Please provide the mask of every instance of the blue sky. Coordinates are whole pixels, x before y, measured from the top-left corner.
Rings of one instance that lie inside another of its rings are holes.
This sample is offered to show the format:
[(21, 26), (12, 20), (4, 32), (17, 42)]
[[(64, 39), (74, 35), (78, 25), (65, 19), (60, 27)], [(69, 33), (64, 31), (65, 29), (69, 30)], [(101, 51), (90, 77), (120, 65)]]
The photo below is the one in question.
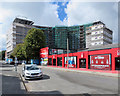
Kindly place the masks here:
[(65, 19), (67, 19), (67, 12), (66, 14), (65, 9), (67, 9), (67, 4), (68, 6), (69, 1), (65, 2), (52, 2), (52, 4), (57, 4), (58, 6), (57, 10), (58, 14), (58, 18), (62, 21)]
[(15, 17), (26, 17), (31, 20), (34, 21), (35, 25), (48, 26), (67, 25), (65, 26), (74, 25), (80, 25), (89, 23), (100, 20), (101, 21), (105, 23), (107, 27), (113, 30), (113, 43), (117, 43), (118, 39), (118, 35), (117, 37), (118, 32), (117, 27), (118, 15), (118, 11), (117, 2), (74, 2), (74, 0), (65, 0), (65, 2), (0, 2), (0, 12), (2, 13), (0, 16), (0, 22), (3, 24), (0, 24), (0, 37), (1, 35), (0, 42), (0, 49), (6, 49), (6, 33), (7, 33), (9, 29), (11, 24)]

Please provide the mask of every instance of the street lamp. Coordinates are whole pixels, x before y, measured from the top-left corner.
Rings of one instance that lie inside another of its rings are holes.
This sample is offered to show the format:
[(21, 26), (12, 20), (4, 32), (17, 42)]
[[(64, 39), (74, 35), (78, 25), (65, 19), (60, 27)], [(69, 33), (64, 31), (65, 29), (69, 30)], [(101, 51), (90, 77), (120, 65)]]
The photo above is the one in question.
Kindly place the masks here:
[(69, 49), (68, 38), (67, 39), (67, 66), (69, 69), (68, 59), (69, 61)]

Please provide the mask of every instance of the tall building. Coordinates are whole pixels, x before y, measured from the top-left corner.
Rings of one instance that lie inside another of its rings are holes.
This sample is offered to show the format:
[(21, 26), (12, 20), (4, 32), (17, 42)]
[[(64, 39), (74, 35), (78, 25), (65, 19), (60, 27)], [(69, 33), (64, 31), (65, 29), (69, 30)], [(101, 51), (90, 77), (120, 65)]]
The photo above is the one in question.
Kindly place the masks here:
[(6, 43), (7, 47), (7, 57), (9, 57), (11, 53), (12, 53), (14, 48), (15, 48), (17, 44), (22, 43), (23, 43), (23, 40), (27, 34), (28, 30), (32, 28), (32, 24), (35, 22), (29, 20), (17, 18), (16, 17), (12, 24), (8, 32), (7, 33), (7, 41), (6, 39), (7, 43), (6, 41), (7, 45)]
[(46, 47), (54, 48), (52, 47), (54, 47), (54, 35), (52, 27), (38, 26), (34, 25), (34, 27), (32, 28), (41, 29), (43, 31), (46, 38)]
[(88, 48), (94, 47), (94, 46), (110, 44), (112, 43), (112, 31), (110, 29), (106, 28), (105, 24), (100, 21), (91, 23), (90, 24), (86, 24), (73, 26), (61, 26), (49, 27), (33, 25), (34, 22), (29, 20), (17, 18), (15, 18), (9, 31), (7, 34), (7, 56), (9, 57), (13, 50), (16, 46), (17, 44), (22, 43), (23, 43), (23, 40), (27, 34), (28, 30), (32, 29), (30, 28), (34, 28), (41, 29), (43, 31), (46, 38), (46, 47), (48, 47), (52, 49), (62, 49), (66, 50), (67, 48), (67, 37), (68, 39), (69, 45), (69, 49), (72, 50), (73, 50), (73, 52)]
[(112, 34), (113, 32), (105, 26), (105, 24), (100, 21), (98, 22), (94, 22), (92, 26), (88, 27), (87, 26), (86, 35), (86, 48), (94, 47), (97, 46), (101, 45), (112, 44)]
[(36, 27), (42, 30), (43, 30), (44, 33), (46, 37), (46, 45), (47, 43), (46, 47), (57, 49), (67, 49), (67, 37), (68, 39), (69, 45), (69, 49), (71, 50), (75, 50), (82, 49), (86, 48), (86, 35), (85, 31), (86, 33), (86, 28), (93, 25), (92, 24), (93, 23), (82, 25), (78, 26), (80, 25), (74, 26), (68, 26), (70, 27), (66, 26), (59, 26), (51, 27), (35, 26), (36, 29)]

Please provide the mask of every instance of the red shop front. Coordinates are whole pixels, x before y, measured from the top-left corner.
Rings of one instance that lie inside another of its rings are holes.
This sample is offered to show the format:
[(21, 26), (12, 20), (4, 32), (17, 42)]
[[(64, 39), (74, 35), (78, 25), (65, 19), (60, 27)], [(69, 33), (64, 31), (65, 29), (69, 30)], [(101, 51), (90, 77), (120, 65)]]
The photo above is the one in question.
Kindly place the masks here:
[(73, 53), (69, 53), (69, 58), (67, 58), (67, 54), (60, 54), (48, 55), (48, 61), (47, 66), (55, 67), (66, 68), (84, 69), (89, 70), (87, 69), (96, 70), (108, 70), (112, 71), (116, 70), (120, 70), (120, 48), (105, 48), (107, 49), (87, 50)]

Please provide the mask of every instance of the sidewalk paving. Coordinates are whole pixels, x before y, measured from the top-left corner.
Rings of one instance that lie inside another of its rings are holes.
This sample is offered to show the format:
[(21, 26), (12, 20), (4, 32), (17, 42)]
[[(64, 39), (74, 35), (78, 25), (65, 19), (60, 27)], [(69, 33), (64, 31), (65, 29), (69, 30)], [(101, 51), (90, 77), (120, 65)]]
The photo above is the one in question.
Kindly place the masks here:
[(6, 65), (7, 64), (2, 64), (1, 68), (2, 66), (2, 75), (1, 73), (2, 79), (2, 94), (6, 94), (4, 95), (11, 94), (22, 94), (20, 95), (25, 94), (26, 94), (26, 92), (23, 82), (20, 77), (19, 73), (18, 73), (13, 69), (15, 69), (14, 66)]
[(54, 66), (56, 67), (50, 66), (38, 66), (41, 68), (48, 68), (52, 69), (65, 71), (69, 72), (70, 71), (75, 72), (79, 72), (93, 74), (100, 75), (112, 77), (120, 77), (119, 72), (120, 71), (109, 71), (105, 70), (107, 71), (101, 70), (93, 70), (81, 68), (82, 69), (70, 68), (66, 68), (58, 67)]

